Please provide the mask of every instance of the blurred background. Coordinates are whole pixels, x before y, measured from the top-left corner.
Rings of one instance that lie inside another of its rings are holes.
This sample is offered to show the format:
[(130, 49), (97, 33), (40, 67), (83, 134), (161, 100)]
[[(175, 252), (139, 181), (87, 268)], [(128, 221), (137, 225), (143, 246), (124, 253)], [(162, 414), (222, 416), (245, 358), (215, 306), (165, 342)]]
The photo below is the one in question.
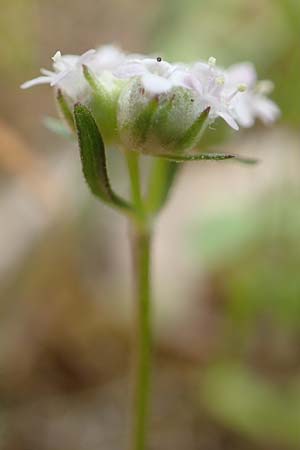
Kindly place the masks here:
[[(80, 53), (95, 46), (113, 42), (132, 52), (152, 52), (172, 60), (206, 59), (213, 54), (221, 65), (250, 60), (256, 63), (260, 79), (271, 78), (276, 86), (273, 97), (282, 109), (282, 119), (271, 129), (258, 124), (254, 129), (234, 133), (217, 126), (207, 140), (221, 149), (259, 158), (257, 166), (243, 166), (230, 162), (184, 164), (169, 202), (159, 221), (154, 245), (153, 274), (155, 301), (155, 362), (150, 449), (157, 450), (278, 450), (300, 449), (300, 149), (299, 144), (300, 98), (300, 0), (109, 0), (1, 0), (0, 32), (0, 366), (0, 450), (83, 450), (124, 448), (128, 420), (130, 357), (132, 314), (131, 279), (127, 224), (121, 217), (93, 199), (82, 178), (77, 144), (53, 134), (44, 126), (46, 116), (56, 117), (52, 91), (48, 86), (25, 91), (18, 89), (22, 82), (37, 76), (40, 67), (50, 67), (50, 57), (59, 49), (64, 53)], [(126, 194), (128, 188), (121, 156), (112, 150), (109, 154), (110, 173), (118, 190)], [(144, 157), (145, 171), (151, 161)]]

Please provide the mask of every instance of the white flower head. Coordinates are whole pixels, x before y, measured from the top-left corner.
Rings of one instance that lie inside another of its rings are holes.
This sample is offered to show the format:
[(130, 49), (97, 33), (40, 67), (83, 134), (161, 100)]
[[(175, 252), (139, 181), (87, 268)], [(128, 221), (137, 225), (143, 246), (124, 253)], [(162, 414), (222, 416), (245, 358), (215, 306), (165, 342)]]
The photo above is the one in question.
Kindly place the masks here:
[(182, 69), (165, 61), (160, 57), (155, 58), (133, 59), (127, 61), (114, 72), (115, 76), (119, 78), (129, 79), (135, 77), (139, 77), (146, 94), (151, 98), (169, 91), (175, 86), (183, 86), (182, 77), (178, 75), (181, 73)]
[(26, 89), (37, 85), (48, 84), (52, 87), (56, 87), (60, 88), (75, 101), (82, 98), (84, 93), (88, 92), (88, 87), (82, 72), (82, 65), (88, 65), (97, 76), (101, 76), (104, 72), (109, 73), (124, 61), (126, 57), (124, 53), (118, 48), (110, 45), (100, 47), (96, 50), (92, 49), (84, 53), (80, 56), (74, 55), (63, 55), (58, 50), (52, 58), (53, 62), (53, 71), (41, 69), (42, 76), (36, 78), (32, 80), (28, 81), (21, 85), (21, 88)]
[(45, 69), (41, 69), (42, 76), (36, 78), (32, 80), (28, 81), (21, 85), (22, 90), (38, 85), (45, 84), (50, 84), (51, 87), (56, 86), (64, 89), (65, 92), (72, 97), (81, 89), (84, 82), (82, 71), (82, 65), (90, 61), (93, 56), (95, 55), (96, 51), (92, 49), (79, 56), (73, 55), (63, 55), (58, 50), (52, 58), (54, 71), (50, 71)]
[(256, 117), (257, 118), (261, 119), (263, 123), (268, 124), (272, 123), (280, 116), (280, 111), (277, 105), (266, 96), (273, 90), (273, 84), (270, 80), (257, 81), (257, 75), (253, 64), (245, 62), (231, 66), (227, 71), (227, 90), (232, 89), (233, 84), (242, 83), (246, 83), (248, 87), (247, 91), (243, 94), (239, 96), (235, 96), (232, 100), (232, 111), (235, 118), (240, 125), (244, 127), (250, 127), (254, 125)]
[(233, 129), (238, 130), (238, 125), (232, 113), (230, 104), (231, 96), (228, 96), (225, 89), (226, 77), (226, 72), (220, 68), (216, 66), (216, 60), (214, 57), (210, 57), (208, 62), (198, 62), (192, 65), (185, 77), (185, 86), (193, 90), (201, 101), (203, 106), (203, 110), (210, 106), (210, 118), (212, 121), (219, 117), (226, 121)]
[(72, 113), (75, 103), (80, 102), (91, 111), (102, 134), (107, 143), (137, 150), (149, 154), (169, 154), (188, 151), (198, 147), (207, 126), (220, 117), (233, 129), (238, 130), (239, 125), (246, 127), (252, 126), (258, 117), (266, 123), (271, 123), (279, 116), (279, 110), (276, 104), (267, 98), (273, 87), (272, 83), (268, 81), (258, 82), (254, 65), (247, 63), (231, 66), (228, 70), (218, 67), (214, 57), (188, 65), (181, 63), (170, 63), (159, 58), (134, 54), (126, 54), (114, 45), (107, 45), (94, 50), (90, 50), (80, 55), (63, 55), (58, 50), (53, 57), (53, 70), (42, 69), (40, 76), (21, 85), (23, 89), (42, 84), (49, 84), (61, 91), (57, 97), (61, 112), (66, 121), (72, 121)]

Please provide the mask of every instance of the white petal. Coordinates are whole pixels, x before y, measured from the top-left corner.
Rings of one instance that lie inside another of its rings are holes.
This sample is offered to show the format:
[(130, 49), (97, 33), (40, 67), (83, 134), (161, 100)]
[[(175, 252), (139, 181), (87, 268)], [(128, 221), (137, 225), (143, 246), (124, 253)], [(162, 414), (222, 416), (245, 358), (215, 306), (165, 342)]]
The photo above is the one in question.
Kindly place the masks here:
[(113, 45), (105, 45), (98, 48), (97, 48), (96, 52), (96, 56), (97, 58), (106, 60), (107, 59), (111, 59), (117, 57), (123, 56), (124, 54), (121, 49)]
[(152, 74), (148, 73), (150, 74), (145, 74), (142, 78), (142, 82), (145, 89), (150, 95), (158, 95), (168, 91), (173, 87), (173, 83), (169, 80), (158, 75)]
[(218, 111), (217, 114), (220, 117), (232, 128), (237, 131), (238, 129), (239, 131), (239, 127), (237, 123), (232, 116), (228, 113), (224, 111)]
[(48, 76), (41, 76), (34, 79), (28, 81), (24, 83), (20, 86), (22, 90), (23, 89), (27, 89), (36, 85), (49, 84), (50, 84), (51, 80)]
[(254, 105), (254, 109), (256, 114), (265, 124), (269, 124), (274, 122), (280, 115), (280, 111), (278, 107), (272, 100), (260, 96), (255, 99)]
[(196, 90), (195, 87), (196, 82), (197, 84), (197, 80), (186, 70), (175, 68), (175, 69), (169, 78), (171, 82), (172, 81), (173, 85), (180, 86), (184, 87), (188, 89), (192, 89)]
[(115, 72), (114, 70), (114, 75), (119, 78), (130, 78), (135, 76), (139, 76), (144, 74), (148, 72), (144, 65), (139, 62), (129, 62), (125, 64), (120, 66)]
[(241, 63), (230, 66), (227, 71), (227, 77), (229, 82), (235, 85), (237, 85), (243, 83), (247, 84), (247, 86), (252, 87), (256, 84), (257, 78), (255, 67), (252, 63), (248, 62), (243, 62), (245, 63)]
[(183, 78), (182, 80), (183, 84), (184, 87), (195, 90), (198, 94), (202, 95), (203, 93), (203, 87), (199, 80), (191, 73), (187, 73)]
[(119, 48), (112, 45), (106, 45), (97, 49), (96, 53), (93, 59), (90, 63), (93, 69), (97, 71), (110, 70), (116, 69), (120, 64), (125, 62), (126, 55), (122, 52)]
[(141, 61), (141, 62), (146, 68), (150, 73), (152, 73), (163, 76), (168, 76), (172, 74), (172, 72), (177, 68), (165, 61), (159, 61), (156, 59), (150, 58), (146, 58)]
[(49, 77), (52, 77), (56, 75), (56, 73), (52, 71), (42, 68), (40, 71), (43, 75), (45, 75)]
[(233, 104), (234, 117), (235, 116), (237, 121), (241, 126), (245, 128), (249, 128), (253, 126), (255, 122), (254, 115), (254, 113), (251, 105), (252, 101), (250, 95), (246, 94), (248, 93), (244, 93), (239, 96), (237, 96)]
[(53, 77), (50, 84), (52, 87), (54, 86), (63, 80), (66, 76), (70, 74), (71, 70), (66, 70), (59, 73), (54, 76)]
[(201, 62), (196, 62), (192, 67), (192, 72), (198, 75), (203, 74), (207, 75), (205, 74), (211, 73), (211, 67), (205, 62), (199, 61)]
[(92, 56), (96, 54), (96, 50), (94, 49), (90, 49), (81, 55), (78, 60), (78, 64), (83, 64), (91, 59)]

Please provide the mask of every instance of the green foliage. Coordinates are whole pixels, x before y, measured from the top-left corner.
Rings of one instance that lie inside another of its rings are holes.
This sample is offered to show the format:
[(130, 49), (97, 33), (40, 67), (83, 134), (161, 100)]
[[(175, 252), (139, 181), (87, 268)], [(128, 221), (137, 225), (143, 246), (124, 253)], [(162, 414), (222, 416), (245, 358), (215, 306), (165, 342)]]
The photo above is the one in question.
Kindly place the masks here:
[[(160, 48), (163, 42), (163, 49), (171, 59), (179, 59), (187, 61), (201, 58), (205, 59), (212, 55), (225, 65), (241, 58), (256, 61), (264, 66), (272, 59), (283, 49), (289, 39), (290, 31), (286, 20), (279, 0), (275, 2), (271, 0), (254, 0), (250, 3), (239, 0), (227, 0), (225, 9), (223, 0), (188, 0), (184, 2), (177, 0), (163, 0), (160, 15), (153, 26), (154, 48)], [(264, 30), (267, 22), (269, 33), (267, 36)]]
[(7, 80), (9, 81), (18, 79), (21, 71), (22, 75), (28, 69), (32, 69), (34, 65), (34, 55), (37, 48), (37, 40), (34, 32), (35, 28), (34, 18), (35, 0), (1, 0), (0, 5), (1, 10), (0, 19), (0, 55), (1, 53), (0, 63), (1, 77), (7, 76)]
[(201, 394), (200, 400), (213, 417), (229, 428), (250, 438), (259, 443), (268, 443), (272, 442), (277, 445), (289, 446), (296, 449), (299, 445), (300, 413), (300, 385), (292, 380), (284, 386), (277, 386), (246, 368), (238, 364), (227, 363), (213, 366), (205, 370), (201, 378), (200, 390)]
[(230, 318), (244, 327), (246, 323), (251, 324), (260, 316), (264, 315), (272, 318), (275, 323), (288, 329), (293, 328), (297, 330), (300, 325), (300, 281), (299, 277), (300, 255), (299, 230), (300, 230), (299, 195), (290, 191), (288, 195), (279, 195), (276, 191), (261, 200), (259, 204), (241, 206), (232, 211), (220, 211), (218, 215), (206, 221), (201, 225), (195, 224), (191, 226), (190, 235), (191, 248), (195, 257), (205, 261), (206, 265), (209, 270), (218, 274)]

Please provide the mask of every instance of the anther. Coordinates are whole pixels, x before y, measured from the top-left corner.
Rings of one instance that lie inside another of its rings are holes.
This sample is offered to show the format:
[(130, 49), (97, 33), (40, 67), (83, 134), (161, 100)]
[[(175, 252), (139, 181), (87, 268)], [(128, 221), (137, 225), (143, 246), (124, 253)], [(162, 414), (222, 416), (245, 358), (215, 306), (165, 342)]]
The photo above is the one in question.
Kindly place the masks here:
[(216, 64), (216, 58), (211, 56), (208, 60), (208, 64), (211, 66), (215, 66)]
[(247, 91), (248, 86), (246, 85), (248, 84), (242, 83), (238, 85), (237, 88), (238, 92), (243, 92)]
[(246, 84), (242, 83), (240, 84), (239, 84), (234, 92), (228, 96), (227, 101), (231, 101), (238, 93), (242, 93), (246, 91), (248, 87), (247, 86)]
[(220, 76), (216, 78), (216, 83), (221, 86), (223, 86), (225, 82), (225, 80), (224, 76)]

